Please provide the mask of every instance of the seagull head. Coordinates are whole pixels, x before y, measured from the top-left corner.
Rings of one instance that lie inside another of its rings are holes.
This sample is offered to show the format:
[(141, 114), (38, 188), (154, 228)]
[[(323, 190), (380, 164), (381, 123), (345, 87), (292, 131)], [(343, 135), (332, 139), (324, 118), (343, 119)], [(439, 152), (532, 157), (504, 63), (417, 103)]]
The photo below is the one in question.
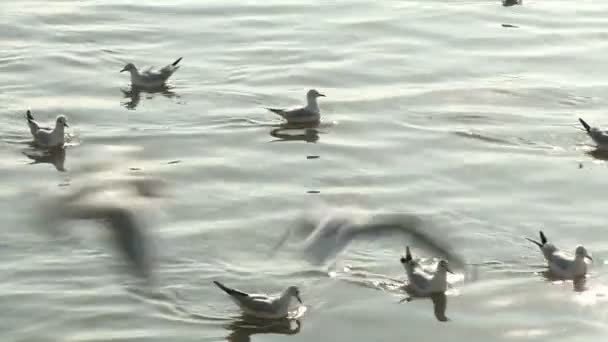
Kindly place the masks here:
[(575, 256), (578, 258), (587, 258), (592, 261), (593, 261), (592, 257), (589, 254), (585, 248), (586, 247), (581, 246), (577, 246), (576, 250), (575, 251)]
[(292, 296), (296, 298), (301, 304), (302, 302), (302, 301), (300, 297), (300, 292), (297, 286), (291, 286), (287, 289), (287, 293)]
[(313, 89), (312, 89), (307, 92), (307, 99), (312, 100), (310, 99), (315, 99), (319, 97), (325, 97), (325, 95), (320, 93), (317, 90)]
[(439, 261), (437, 268), (438, 272), (440, 270), (446, 271), (453, 274), (453, 273), (449, 267), (448, 263), (447, 261), (442, 259), (442, 260)]
[(58, 126), (62, 126), (69, 127), (68, 123), (67, 122), (67, 118), (63, 115), (59, 115), (56, 120), (56, 125)]
[(129, 71), (129, 72), (137, 70), (137, 69), (133, 63), (127, 63), (120, 72)]

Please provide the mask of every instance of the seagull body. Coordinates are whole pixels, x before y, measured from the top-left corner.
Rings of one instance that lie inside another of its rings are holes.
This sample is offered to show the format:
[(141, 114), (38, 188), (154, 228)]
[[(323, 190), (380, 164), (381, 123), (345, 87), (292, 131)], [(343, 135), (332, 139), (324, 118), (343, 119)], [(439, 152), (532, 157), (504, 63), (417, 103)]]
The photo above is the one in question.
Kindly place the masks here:
[(120, 72), (128, 71), (130, 74), (132, 86), (147, 88), (154, 88), (163, 86), (170, 76), (179, 69), (178, 63), (182, 60), (183, 57), (179, 57), (175, 62), (166, 66), (159, 70), (153, 70), (150, 68), (142, 72), (141, 73), (133, 63), (128, 63)]
[(55, 126), (54, 128), (42, 126), (36, 122), (29, 109), (26, 114), (27, 122), (35, 143), (39, 146), (49, 148), (62, 146), (65, 140), (64, 131), (64, 127), (69, 127), (65, 116), (61, 115), (57, 116)]
[(602, 130), (596, 127), (592, 127), (583, 120), (584, 119), (579, 118), (580, 123), (582, 124), (585, 129), (587, 133), (596, 144), (599, 149), (608, 150), (608, 130)]
[(423, 297), (431, 296), (432, 294), (443, 293), (447, 290), (447, 272), (452, 273), (448, 266), (447, 261), (443, 260), (439, 261), (437, 268), (434, 274), (429, 273), (423, 270), (415, 260), (413, 260), (409, 247), (406, 247), (406, 255), (400, 259), (400, 261), (406, 272), (408, 279), (408, 289), (413, 295)]
[(592, 261), (591, 257), (583, 246), (577, 246), (574, 257), (568, 255), (560, 250), (552, 244), (548, 242), (546, 237), (542, 231), (540, 231), (541, 242), (529, 238), (525, 238), (535, 244), (540, 248), (548, 264), (549, 270), (554, 276), (565, 279), (574, 279), (584, 277), (587, 272), (587, 266), (584, 259), (588, 258)]
[(318, 123), (320, 120), (320, 110), (317, 101), (317, 97), (325, 97), (325, 95), (320, 93), (314, 89), (312, 89), (307, 92), (307, 105), (301, 108), (290, 110), (271, 108), (266, 108), (270, 111), (281, 116), (286, 120), (288, 124), (305, 124)]
[(217, 286), (229, 295), (232, 300), (237, 304), (246, 315), (266, 319), (276, 319), (288, 317), (290, 304), (293, 296), (301, 303), (302, 302), (299, 296), (299, 291), (297, 287), (293, 286), (289, 287), (279, 295), (270, 296), (263, 294), (250, 294), (234, 289), (228, 287), (217, 281), (213, 281)]

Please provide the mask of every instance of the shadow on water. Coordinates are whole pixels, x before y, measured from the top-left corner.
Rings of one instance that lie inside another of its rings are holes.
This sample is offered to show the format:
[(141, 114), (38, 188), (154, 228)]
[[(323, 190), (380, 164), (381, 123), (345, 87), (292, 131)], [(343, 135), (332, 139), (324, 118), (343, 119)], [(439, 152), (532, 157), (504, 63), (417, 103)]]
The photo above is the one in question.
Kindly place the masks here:
[(128, 89), (121, 89), (124, 98), (128, 100), (121, 102), (121, 105), (130, 110), (135, 110), (139, 104), (141, 100), (141, 94), (143, 93), (147, 94), (146, 98), (149, 99), (153, 98), (155, 94), (160, 94), (168, 98), (179, 98), (180, 96), (172, 90), (174, 88), (164, 85), (159, 87), (153, 88), (145, 88), (134, 86)]
[(44, 163), (52, 164), (59, 172), (66, 172), (65, 166), (66, 148), (62, 146), (62, 147), (44, 150), (40, 149), (35, 149), (21, 152), (27, 157), (33, 161), (29, 165)]
[(446, 315), (447, 303), (447, 295), (443, 292), (439, 292), (431, 294), (427, 297), (407, 297), (399, 302), (410, 302), (413, 300), (427, 299), (431, 299), (433, 306), (433, 311), (435, 316), (438, 321), (445, 322), (449, 321), (449, 319)]
[(445, 322), (451, 320), (446, 316), (447, 304), (447, 296), (445, 292), (437, 292), (423, 297), (417, 296), (411, 292), (407, 282), (389, 277), (385, 275), (375, 274), (364, 272), (358, 272), (351, 274), (353, 277), (340, 279), (351, 284), (398, 295), (405, 293), (409, 294), (397, 303), (408, 303), (414, 300), (418, 301), (430, 299), (432, 302), (434, 315), (438, 321)]
[(523, 0), (503, 0), (502, 3), (503, 6), (506, 7), (517, 5), (523, 5)]
[(255, 334), (271, 334), (294, 335), (300, 332), (301, 328), (301, 322), (297, 319), (264, 320), (241, 316), (225, 327), (231, 333), (227, 336), (227, 340), (233, 342), (247, 342), (251, 341), (251, 336)]
[(604, 149), (594, 148), (593, 150), (585, 151), (585, 153), (595, 159), (604, 161), (608, 161), (608, 151)]
[[(587, 290), (586, 281), (586, 276), (581, 276), (571, 280), (574, 292), (583, 292)], [(539, 273), (549, 282), (558, 283), (563, 283), (570, 282), (570, 280), (566, 280), (555, 275), (548, 270), (546, 270)]]
[(270, 135), (276, 139), (271, 142), (284, 141), (304, 141), (308, 143), (316, 143), (319, 139), (319, 133), (316, 129), (312, 128), (306, 128), (303, 132), (299, 130), (291, 128), (286, 127), (274, 128), (276, 129), (271, 130)]

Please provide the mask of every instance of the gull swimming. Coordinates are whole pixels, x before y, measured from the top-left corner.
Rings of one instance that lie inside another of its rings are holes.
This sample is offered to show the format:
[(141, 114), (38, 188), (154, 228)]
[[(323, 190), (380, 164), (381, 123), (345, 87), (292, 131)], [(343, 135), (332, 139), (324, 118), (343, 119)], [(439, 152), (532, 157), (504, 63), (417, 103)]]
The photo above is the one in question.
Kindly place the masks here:
[(540, 242), (529, 238), (525, 238), (539, 247), (548, 264), (549, 270), (553, 275), (563, 279), (574, 279), (584, 277), (587, 272), (587, 266), (584, 259), (587, 258), (593, 260), (584, 247), (580, 245), (576, 247), (574, 257), (570, 256), (559, 250), (556, 246), (549, 242), (543, 232), (540, 230)]
[(42, 147), (50, 148), (63, 146), (65, 140), (64, 131), (64, 127), (68, 127), (67, 118), (63, 115), (57, 116), (55, 126), (54, 128), (42, 126), (35, 120), (30, 110), (27, 110), (26, 115), (28, 126), (36, 144)]
[(302, 304), (299, 289), (295, 286), (290, 286), (279, 295), (250, 294), (234, 289), (228, 287), (217, 281), (213, 281), (217, 286), (228, 294), (233, 301), (240, 307), (244, 314), (258, 318), (269, 319), (278, 319), (287, 317), (289, 313), (289, 309), (293, 296)]
[(412, 258), (409, 246), (406, 246), (406, 255), (401, 257), (400, 261), (406, 272), (408, 279), (408, 289), (413, 295), (423, 297), (436, 293), (444, 293), (447, 289), (448, 285), (447, 280), (447, 272), (453, 273), (450, 269), (447, 261), (442, 259), (438, 262), (436, 270), (434, 274), (427, 272), (420, 267), (419, 263)]
[(307, 93), (306, 97), (307, 99), (307, 105), (301, 108), (289, 110), (283, 109), (269, 108), (265, 108), (268, 110), (279, 115), (285, 119), (288, 124), (305, 124), (318, 123), (320, 120), (320, 110), (317, 101), (317, 97), (325, 97), (325, 95), (320, 93), (314, 89), (310, 89)]
[(608, 149), (608, 130), (602, 130), (596, 127), (592, 127), (587, 123), (583, 119), (579, 118), (580, 123), (582, 124), (585, 129), (587, 133), (596, 144), (599, 149)]
[(133, 63), (129, 63), (119, 72), (130, 71), (131, 82), (132, 86), (147, 88), (162, 87), (171, 75), (172, 76), (179, 68), (178, 64), (182, 59), (184, 57), (180, 57), (174, 62), (166, 66), (159, 70), (153, 70), (149, 68), (141, 73)]

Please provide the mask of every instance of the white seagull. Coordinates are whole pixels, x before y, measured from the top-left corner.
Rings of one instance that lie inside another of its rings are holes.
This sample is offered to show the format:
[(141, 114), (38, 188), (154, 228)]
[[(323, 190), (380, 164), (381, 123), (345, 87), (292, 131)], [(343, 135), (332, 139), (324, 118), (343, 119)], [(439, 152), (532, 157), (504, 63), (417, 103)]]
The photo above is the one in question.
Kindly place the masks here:
[(170, 76), (178, 70), (180, 66), (176, 65), (181, 61), (183, 57), (179, 57), (175, 62), (166, 66), (159, 70), (153, 70), (150, 68), (142, 72), (141, 73), (133, 63), (129, 63), (119, 72), (129, 71), (131, 78), (131, 83), (133, 86), (147, 88), (155, 88), (163, 86)]
[(608, 131), (599, 129), (600, 128), (592, 127), (583, 120), (584, 119), (579, 118), (580, 123), (582, 124), (585, 129), (587, 133), (596, 144), (599, 149), (608, 149)]
[(587, 272), (587, 266), (584, 259), (587, 258), (592, 260), (586, 249), (582, 246), (577, 246), (575, 250), (575, 256), (573, 257), (564, 253), (561, 251), (551, 243), (550, 244), (542, 231), (540, 231), (540, 242), (526, 237), (526, 239), (537, 245), (540, 249), (548, 263), (549, 271), (555, 276), (565, 279), (574, 279), (584, 277)]
[(152, 199), (158, 199), (164, 196), (164, 184), (161, 180), (153, 178), (115, 178), (106, 183), (100, 180), (92, 179), (87, 180), (88, 184), (70, 193), (53, 198), (49, 201), (46, 213), (49, 222), (59, 222), (56, 220), (93, 220), (102, 223), (109, 233), (111, 240), (119, 253), (127, 262), (129, 269), (132, 273), (150, 284), (154, 283), (154, 268), (153, 239), (146, 224), (146, 220), (136, 211), (136, 205), (146, 204)]
[(406, 255), (401, 257), (400, 261), (406, 272), (408, 279), (408, 289), (410, 293), (416, 296), (425, 297), (437, 293), (444, 293), (447, 289), (447, 272), (453, 273), (450, 269), (446, 260), (440, 260), (434, 274), (428, 273), (422, 269), (416, 261), (412, 257), (409, 246), (406, 249)]
[(317, 101), (317, 97), (325, 97), (325, 95), (320, 93), (316, 89), (312, 89), (307, 92), (307, 105), (301, 108), (289, 110), (272, 108), (265, 108), (268, 110), (279, 115), (285, 119), (290, 124), (305, 124), (318, 123), (320, 120), (320, 110)]
[(39, 146), (48, 148), (59, 147), (63, 145), (65, 140), (64, 131), (64, 127), (69, 127), (66, 117), (62, 115), (57, 116), (55, 126), (54, 128), (40, 126), (33, 117), (30, 110), (27, 110), (26, 115), (27, 120), (30, 131), (34, 139), (34, 142)]
[(289, 313), (289, 309), (292, 297), (294, 297), (301, 303), (303, 303), (299, 295), (299, 289), (295, 286), (291, 286), (289, 287), (279, 295), (270, 296), (263, 294), (249, 294), (235, 289), (229, 288), (217, 281), (213, 281), (217, 286), (228, 294), (231, 298), (241, 309), (246, 315), (266, 319), (275, 319), (286, 318)]

